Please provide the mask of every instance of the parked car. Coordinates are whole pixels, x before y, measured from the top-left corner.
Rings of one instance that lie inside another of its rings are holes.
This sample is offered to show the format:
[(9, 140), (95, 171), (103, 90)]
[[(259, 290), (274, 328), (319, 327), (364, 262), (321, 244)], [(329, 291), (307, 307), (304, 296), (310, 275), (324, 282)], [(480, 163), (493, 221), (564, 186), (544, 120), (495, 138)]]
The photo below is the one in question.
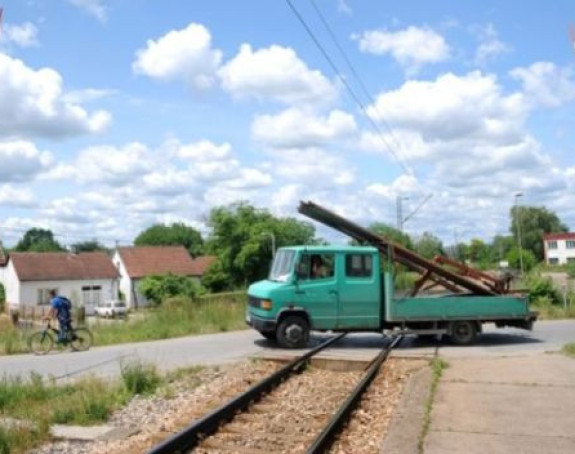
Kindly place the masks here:
[(102, 317), (106, 317), (125, 316), (127, 312), (126, 305), (124, 301), (116, 300), (111, 300), (100, 303), (95, 309), (96, 315)]

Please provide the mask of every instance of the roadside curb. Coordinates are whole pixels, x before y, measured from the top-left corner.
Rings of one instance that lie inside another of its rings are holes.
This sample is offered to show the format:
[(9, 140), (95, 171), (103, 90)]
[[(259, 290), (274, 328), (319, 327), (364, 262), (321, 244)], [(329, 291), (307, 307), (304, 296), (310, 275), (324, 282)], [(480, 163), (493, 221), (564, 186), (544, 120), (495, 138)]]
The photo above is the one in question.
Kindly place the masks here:
[(380, 453), (393, 454), (419, 454), (419, 443), (424, 422), (425, 414), (425, 405), (431, 390), (431, 385), (433, 378), (433, 374), (430, 366), (427, 366), (413, 375), (409, 380), (402, 394), (400, 401), (397, 406), (387, 434), (383, 440), (380, 449)]

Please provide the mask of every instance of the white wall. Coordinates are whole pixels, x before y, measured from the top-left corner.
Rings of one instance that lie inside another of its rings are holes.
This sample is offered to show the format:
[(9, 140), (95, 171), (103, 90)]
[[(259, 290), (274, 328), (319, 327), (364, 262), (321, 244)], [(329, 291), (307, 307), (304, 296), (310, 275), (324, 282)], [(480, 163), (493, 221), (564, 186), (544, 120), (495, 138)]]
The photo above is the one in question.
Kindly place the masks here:
[(129, 309), (133, 309), (137, 307), (144, 307), (148, 306), (148, 303), (143, 295), (138, 291), (139, 281), (136, 279), (132, 280), (129, 276), (126, 268), (117, 250), (113, 256), (113, 262), (120, 274), (119, 290), (124, 294), (126, 304)]
[[(549, 265), (550, 259), (554, 258), (558, 259), (559, 264), (564, 264), (568, 263), (569, 259), (575, 259), (575, 249), (567, 249), (566, 244), (566, 240), (546, 240), (545, 242), (546, 260)], [(557, 245), (557, 249), (549, 249), (548, 245), (549, 241), (556, 241)]]
[(20, 282), (16, 274), (12, 261), (10, 261), (7, 266), (4, 273), (4, 284), (6, 296), (6, 308), (8, 311), (12, 309), (17, 309), (20, 301)]

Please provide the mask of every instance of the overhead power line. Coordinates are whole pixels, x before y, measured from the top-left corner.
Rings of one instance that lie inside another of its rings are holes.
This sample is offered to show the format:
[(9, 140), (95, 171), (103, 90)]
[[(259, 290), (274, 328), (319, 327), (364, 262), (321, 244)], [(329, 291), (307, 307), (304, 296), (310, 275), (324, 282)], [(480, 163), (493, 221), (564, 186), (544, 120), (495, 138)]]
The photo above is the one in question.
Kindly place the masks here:
[[(286, 0), (286, 2), (295, 16), (306, 31), (316, 46), (320, 51), (330, 66), (353, 99), (360, 108), (366, 117), (379, 138), (397, 162), (407, 174), (412, 175), (412, 170), (406, 165), (404, 161), (394, 150), (387, 141), (377, 123), (369, 113), (366, 107), (349, 84), (324, 47), (320, 42), (303, 17), (295, 7), (291, 0)], [(341, 52), (344, 52), (339, 43), (337, 45)], [(357, 74), (356, 70), (352, 69), (353, 73)], [(333, 32), (329, 33), (335, 38)], [(327, 23), (324, 18), (322, 22)], [(316, 11), (320, 11), (316, 6)], [(353, 64), (349, 66), (353, 69)], [(370, 95), (368, 99), (373, 99)], [(345, 57), (346, 61), (350, 61)], [(319, 13), (322, 18), (323, 16)]]

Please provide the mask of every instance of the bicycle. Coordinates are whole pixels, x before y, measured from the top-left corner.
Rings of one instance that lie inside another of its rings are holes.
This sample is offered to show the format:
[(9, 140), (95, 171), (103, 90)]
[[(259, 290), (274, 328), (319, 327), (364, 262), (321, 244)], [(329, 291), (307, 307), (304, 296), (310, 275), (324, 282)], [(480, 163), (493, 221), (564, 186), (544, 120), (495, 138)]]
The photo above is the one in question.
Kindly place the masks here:
[[(44, 355), (50, 352), (53, 348), (55, 343), (54, 336), (59, 336), (60, 330), (51, 326), (50, 320), (48, 320), (45, 327), (40, 331), (33, 333), (28, 339), (28, 344), (29, 350), (37, 355)], [(72, 329), (67, 333), (67, 337), (57, 344), (57, 345), (69, 346), (75, 351), (86, 351), (93, 345), (93, 334), (85, 325)]]

